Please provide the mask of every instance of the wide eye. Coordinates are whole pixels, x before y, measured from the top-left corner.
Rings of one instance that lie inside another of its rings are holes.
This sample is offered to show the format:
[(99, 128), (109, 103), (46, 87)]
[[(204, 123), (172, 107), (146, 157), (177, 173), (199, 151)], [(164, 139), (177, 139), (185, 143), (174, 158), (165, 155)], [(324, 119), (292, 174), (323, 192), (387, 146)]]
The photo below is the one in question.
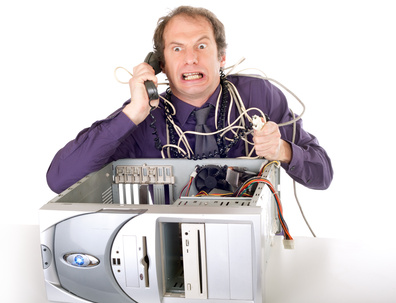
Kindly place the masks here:
[(178, 52), (182, 51), (181, 50), (181, 47), (177, 46), (173, 48), (173, 51)]
[(198, 45), (198, 49), (204, 49), (208, 46), (206, 44), (202, 43)]

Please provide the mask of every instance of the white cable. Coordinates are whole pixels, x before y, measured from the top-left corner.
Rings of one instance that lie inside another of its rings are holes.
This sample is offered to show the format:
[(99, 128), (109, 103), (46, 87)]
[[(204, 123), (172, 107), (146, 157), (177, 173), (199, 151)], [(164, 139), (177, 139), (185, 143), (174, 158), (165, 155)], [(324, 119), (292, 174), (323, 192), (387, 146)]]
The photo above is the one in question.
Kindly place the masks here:
[(307, 226), (311, 232), (314, 238), (316, 235), (312, 229), (305, 216), (299, 201), (297, 196), (296, 187), (296, 182), (294, 179), (293, 181), (294, 195), (298, 206), (300, 210), (302, 216)]
[[(296, 188), (296, 182), (294, 179), (293, 182), (294, 196), (298, 206), (300, 210), (300, 212), (307, 226), (311, 232), (314, 238), (316, 235), (312, 229), (307, 219), (306, 218), (301, 205), (298, 198)], [(296, 124), (294, 121), (293, 126), (292, 143), (296, 142), (295, 141), (296, 131)], [(291, 112), (294, 119), (295, 115), (293, 111), (291, 111)]]
[[(181, 149), (180, 145), (181, 141), (186, 147), (186, 142), (189, 146), (186, 136), (188, 134), (200, 135), (204, 136), (208, 136), (217, 134), (221, 134), (221, 136), (223, 136), (229, 131), (231, 131), (236, 128), (237, 129), (244, 128), (246, 127), (238, 126), (234, 126), (235, 124), (247, 114), (247, 112), (254, 110), (258, 111), (262, 113), (260, 109), (258, 108), (254, 108), (254, 107), (246, 110), (239, 115), (235, 120), (235, 121), (226, 127), (225, 128), (208, 133), (204, 133), (193, 131), (188, 131), (182, 132), (173, 121), (171, 119), (171, 123), (180, 130), (180, 133), (178, 133), (179, 137), (179, 140), (177, 146)], [(190, 151), (193, 155), (194, 154), (191, 149)], [(185, 152), (185, 154), (190, 154), (187, 152)]]
[(235, 119), (235, 121), (228, 126), (223, 129), (217, 130), (213, 132), (208, 133), (204, 133), (193, 131), (185, 131), (184, 134), (190, 134), (201, 135), (205, 136), (214, 135), (223, 132), (227, 132), (231, 130), (229, 129), (236, 128), (243, 128), (240, 126), (233, 126), (248, 112), (254, 110), (262, 112), (261, 111), (261, 110), (253, 107), (246, 110), (240, 115)]
[(218, 114), (218, 110), (220, 101), (220, 98), (222, 94), (222, 86), (220, 86), (220, 91), (216, 102), (215, 113), (215, 125), (217, 125)]
[[(236, 119), (232, 124), (230, 120), (232, 105), (229, 108), (227, 121), (229, 125), (222, 130), (217, 130), (211, 133), (199, 133), (191, 131), (183, 132), (174, 122), (172, 117), (168, 117), (169, 121), (173, 125), (176, 132), (179, 137), (179, 141), (177, 145), (177, 149), (182, 150), (180, 146), (182, 142), (187, 151), (183, 150), (183, 153), (189, 155), (194, 154), (190, 145), (186, 137), (186, 134), (190, 134), (213, 135), (222, 132), (223, 137), (229, 130), (235, 135), (238, 133), (233, 130), (245, 128), (245, 120), (241, 118), (243, 117), (247, 118), (250, 123), (252, 119), (247, 113), (251, 110), (255, 109), (259, 111), (260, 115), (265, 118), (264, 112), (257, 108), (252, 108), (246, 109), (242, 99), (238, 91), (233, 83), (226, 81), (226, 84), (229, 89), (230, 95), (230, 106), (234, 101), (240, 116)], [(234, 75), (252, 77), (262, 79), (274, 82), (291, 94), (301, 105), (303, 109), (301, 113), (298, 117), (286, 122), (278, 124), (279, 127), (291, 124), (293, 124), (301, 118), (305, 111), (305, 105), (294, 93), (281, 83), (274, 79), (268, 78), (262, 70), (256, 69), (265, 76), (262, 76), (240, 73), (248, 69), (243, 69)], [(254, 146), (249, 153), (249, 145), (255, 145), (246, 138), (252, 132), (247, 132), (242, 139), (245, 143), (245, 148), (246, 156), (250, 157), (254, 150)], [(229, 70), (226, 75), (227, 76), (246, 59), (242, 57), (237, 63), (222, 70)], [(114, 77), (119, 83), (126, 84), (130, 82), (124, 82), (118, 79), (117, 72), (120, 68), (126, 71), (133, 78), (133, 74), (123, 67), (117, 67), (114, 71)], [(219, 102), (222, 90), (221, 90), (216, 103), (215, 120), (215, 125), (217, 125), (217, 115), (219, 104)], [(172, 107), (173, 112), (172, 116), (176, 114), (175, 108), (171, 102), (160, 96), (160, 97)], [(169, 133), (167, 130), (167, 145), (165, 145), (168, 149), (168, 158), (170, 155), (168, 147), (174, 147), (169, 142)], [(169, 85), (169, 83), (158, 83), (158, 85)], [(238, 126), (234, 126), (235, 122), (240, 121)], [(224, 138), (227, 140), (233, 140), (226, 137)]]
[(238, 65), (242, 63), (245, 59), (243, 56), (237, 63), (232, 66), (228, 67), (222, 70), (224, 71), (228, 69), (230, 69), (230, 71), (226, 74), (224, 75), (227, 76), (228, 76)]
[(170, 148), (172, 147), (177, 149), (185, 155), (186, 155), (186, 153), (183, 149), (176, 145), (172, 144), (165, 144), (162, 149), (161, 152), (162, 158), (165, 159), (164, 150), (166, 148)]
[[(245, 111), (246, 109), (241, 97), (240, 96), (238, 91), (235, 86), (230, 82), (226, 82), (228, 83), (229, 91), (233, 93), (237, 102), (234, 103), (237, 105), (238, 105), (238, 109), (240, 113)], [(245, 155), (248, 156), (249, 152), (248, 153), (248, 148), (247, 139), (246, 134), (244, 134), (244, 140), (243, 140), (245, 144)], [(241, 125), (244, 129), (245, 127), (245, 120), (243, 119), (240, 120), (242, 121), (238, 124)], [(250, 123), (251, 121), (251, 120), (250, 116), (246, 115), (246, 119), (247, 118)], [(230, 107), (230, 111), (231, 113), (231, 109)], [(230, 120), (230, 116), (229, 114), (229, 118)]]
[(301, 119), (303, 115), (305, 112), (305, 106), (303, 102), (298, 98), (296, 94), (295, 94), (289, 89), (277, 80), (270, 78), (256, 75), (246, 74), (237, 73), (233, 75), (250, 77), (267, 80), (273, 82), (277, 84), (283, 88), (288, 92), (300, 103), (302, 107), (302, 111), (300, 115), (298, 117), (291, 120), (283, 123), (279, 123), (278, 126), (280, 127), (292, 124)]
[(173, 119), (169, 119), (172, 124), (176, 132), (179, 137), (179, 140), (177, 145), (180, 149), (180, 143), (182, 142), (185, 147), (187, 151), (185, 153), (189, 158), (191, 154), (194, 154), (185, 134), (174, 122)]
[[(120, 80), (117, 75), (117, 71), (120, 69), (124, 70), (125, 71), (132, 77), (133, 77), (133, 74), (130, 72), (125, 68), (121, 66), (117, 67), (116, 67), (114, 71), (114, 76), (117, 82), (118, 82), (122, 84), (129, 84), (129, 82), (125, 82)], [(165, 82), (160, 82), (162, 83), (157, 83), (157, 85), (169, 85), (169, 83)]]
[[(160, 94), (160, 98), (167, 104), (172, 108), (172, 114), (169, 116), (167, 116), (168, 120), (173, 126), (179, 138), (181, 138), (187, 152), (184, 150), (179, 146), (177, 146), (177, 149), (182, 150), (184, 154), (188, 156), (189, 157), (191, 156), (191, 152), (193, 154), (191, 147), (186, 137), (184, 135), (183, 137), (183, 132), (175, 123), (172, 117), (176, 114), (176, 110), (173, 104), (168, 100), (162, 96)], [(170, 151), (168, 147), (175, 147), (176, 145), (169, 144), (169, 131), (167, 127), (166, 126), (166, 130), (167, 144), (163, 146), (163, 149), (161, 150), (161, 154), (164, 159), (165, 157), (163, 151), (164, 147), (167, 147), (168, 153), (168, 158), (170, 158)], [(179, 144), (180, 146), (180, 142), (179, 140)]]
[(118, 79), (117, 72), (118, 69), (122, 69), (128, 73), (132, 78), (133, 76), (133, 74), (129, 72), (126, 68), (120, 66), (116, 68), (115, 68), (114, 72), (114, 76), (116, 80), (117, 81), (122, 84), (127, 84), (130, 82), (124, 82)]
[[(232, 82), (227, 81), (226, 83), (228, 87), (230, 94), (230, 95), (235, 97), (236, 102), (235, 103), (238, 110), (240, 114), (246, 110), (245, 106), (240, 95), (234, 84), (230, 83)], [(247, 136), (250, 133), (245, 133), (243, 137), (241, 139), (244, 141), (245, 145), (245, 153), (248, 158), (252, 153), (253, 149), (249, 152), (249, 146), (250, 142), (248, 141)], [(229, 107), (228, 122), (230, 125), (230, 120), (231, 106)], [(241, 120), (240, 126), (241, 124), (245, 129), (245, 121), (246, 120), (242, 119)], [(253, 122), (250, 116), (246, 114), (246, 118), (247, 118), (249, 122)], [(260, 111), (263, 116), (264, 116), (263, 112)], [(234, 132), (234, 136), (238, 133)], [(233, 101), (233, 97), (232, 98)]]

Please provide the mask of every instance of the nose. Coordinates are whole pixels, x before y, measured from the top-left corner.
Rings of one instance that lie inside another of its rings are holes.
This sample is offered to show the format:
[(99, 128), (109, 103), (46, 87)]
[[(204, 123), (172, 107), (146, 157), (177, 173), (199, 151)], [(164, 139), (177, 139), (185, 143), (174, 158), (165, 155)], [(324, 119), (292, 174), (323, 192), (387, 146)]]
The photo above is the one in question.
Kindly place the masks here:
[(199, 63), (198, 62), (198, 57), (197, 52), (193, 49), (187, 49), (185, 53), (185, 62), (187, 65), (191, 65)]

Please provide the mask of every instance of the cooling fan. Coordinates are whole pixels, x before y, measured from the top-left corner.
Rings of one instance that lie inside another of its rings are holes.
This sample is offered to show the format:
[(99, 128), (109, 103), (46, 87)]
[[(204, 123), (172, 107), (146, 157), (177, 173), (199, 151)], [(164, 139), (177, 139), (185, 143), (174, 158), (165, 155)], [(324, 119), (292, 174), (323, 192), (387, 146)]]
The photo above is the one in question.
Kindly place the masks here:
[(203, 192), (210, 193), (214, 189), (229, 190), (229, 184), (226, 180), (227, 172), (227, 166), (222, 166), (224, 167), (213, 165), (204, 165), (206, 166), (197, 167), (197, 174), (195, 178), (195, 186), (198, 192), (205, 191)]

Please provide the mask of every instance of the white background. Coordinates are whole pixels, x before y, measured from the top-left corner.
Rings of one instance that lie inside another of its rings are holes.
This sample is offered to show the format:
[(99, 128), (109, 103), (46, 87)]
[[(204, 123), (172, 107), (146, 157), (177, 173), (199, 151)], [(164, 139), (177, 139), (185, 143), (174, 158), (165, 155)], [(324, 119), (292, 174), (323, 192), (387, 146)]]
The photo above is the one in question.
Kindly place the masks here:
[[(146, 53), (152, 49), (152, 35), (158, 18), (180, 4), (199, 5), (212, 10), (226, 25), (228, 44), (227, 64), (232, 65), (242, 57), (247, 58), (242, 67), (255, 67), (264, 70), (268, 76), (277, 79), (294, 91), (306, 104), (307, 110), (303, 118), (305, 129), (315, 135), (331, 157), (335, 173), (331, 187), (325, 191), (314, 191), (298, 186), (298, 194), (306, 215), (318, 237), (329, 238), (361, 239), (381, 242), (395, 247), (390, 237), (393, 230), (394, 206), (394, 131), (395, 73), (396, 61), (395, 32), (396, 24), (392, 1), (212, 1), (75, 1), (14, 0), (0, 2), (0, 39), (1, 161), (1, 200), (0, 223), (5, 224), (38, 224), (38, 209), (56, 195), (47, 188), (45, 173), (55, 153), (82, 129), (107, 116), (129, 98), (129, 88), (115, 81), (113, 73), (115, 67), (122, 66), (130, 70), (144, 59)], [(310, 236), (309, 232), (300, 215), (292, 193), (293, 189), (290, 178), (283, 174), (282, 183), (282, 199), (285, 218), (293, 236)], [(302, 110), (295, 100), (289, 98), (291, 108), (298, 113)]]

